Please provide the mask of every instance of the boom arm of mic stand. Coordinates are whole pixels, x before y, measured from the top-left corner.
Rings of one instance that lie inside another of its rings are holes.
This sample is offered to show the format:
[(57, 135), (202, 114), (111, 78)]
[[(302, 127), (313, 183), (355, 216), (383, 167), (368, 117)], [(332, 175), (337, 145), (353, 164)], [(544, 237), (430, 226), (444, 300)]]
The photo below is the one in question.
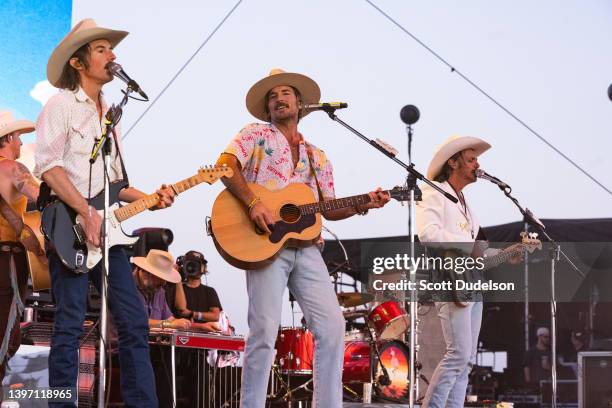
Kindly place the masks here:
[(121, 118), (122, 114), (122, 109), (127, 103), (129, 96), (133, 90), (129, 85), (124, 92), (123, 91), (124, 96), (118, 106), (112, 105), (108, 111), (105, 117), (105, 130), (102, 135), (99, 141), (95, 144), (90, 157), (90, 163), (94, 163), (99, 153), (100, 149), (104, 146), (108, 146), (107, 141), (109, 135), (113, 132), (114, 128)]
[(560, 253), (576, 273), (585, 278), (586, 276), (571, 260), (564, 251), (560, 248), (560, 244), (555, 241), (550, 236), (545, 230), (545, 225), (536, 217), (533, 214), (529, 209), (522, 207), (519, 203), (517, 199), (510, 194), (511, 189), (506, 190), (502, 189), (504, 193), (517, 207), (523, 216), (524, 217), (524, 221), (536, 229), (546, 238), (548, 242), (552, 243), (558, 249)]
[(448, 199), (454, 203), (458, 203), (458, 199), (440, 188), (415, 169), (413, 165), (408, 165), (395, 157), (395, 156), (380, 146), (374, 141), (365, 136), (337, 117), (335, 113), (336, 108), (330, 107), (323, 108), (330, 118), (340, 124), (347, 129), (373, 147), (388, 157), (402, 167), (416, 178), (426, 183)]

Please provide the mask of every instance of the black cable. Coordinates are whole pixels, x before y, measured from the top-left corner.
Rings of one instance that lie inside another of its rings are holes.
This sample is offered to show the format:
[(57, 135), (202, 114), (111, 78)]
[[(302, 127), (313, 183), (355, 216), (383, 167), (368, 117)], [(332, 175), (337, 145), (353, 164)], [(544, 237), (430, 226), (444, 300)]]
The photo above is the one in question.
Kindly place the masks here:
[(144, 111), (136, 120), (125, 133), (122, 138), (123, 141), (131, 131), (140, 121), (173, 83), (184, 70), (201, 50), (209, 41), (216, 33), (227, 20), (240, 4), (243, 0), (239, 0), (215, 28), (202, 43), (177, 72), (171, 79), (157, 96), (153, 100)]
[(432, 49), (381, 9), (370, 0), (364, 0), (396, 26), (434, 56), (438, 60), (451, 69), (451, 73), (455, 73), (458, 75), (483, 95), (506, 113), (558, 154), (571, 164), (577, 169), (612, 196), (612, 190), (609, 189), (555, 146), (522, 120), (466, 76), (458, 70)]

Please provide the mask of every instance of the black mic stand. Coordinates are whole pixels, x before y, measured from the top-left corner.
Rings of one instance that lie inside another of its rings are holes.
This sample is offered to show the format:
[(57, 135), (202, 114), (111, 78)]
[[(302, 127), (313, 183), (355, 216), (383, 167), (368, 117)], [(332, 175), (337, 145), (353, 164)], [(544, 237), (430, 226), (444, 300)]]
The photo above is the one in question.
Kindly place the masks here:
[[(95, 162), (101, 149), (103, 153), (104, 171), (104, 202), (103, 215), (104, 221), (102, 229), (103, 266), (101, 280), (101, 284), (100, 331), (99, 354), (98, 379), (98, 394), (97, 402), (99, 407), (105, 407), (106, 367), (106, 358), (108, 311), (107, 299), (109, 264), (109, 255), (110, 245), (108, 232), (110, 229), (110, 169), (113, 134), (114, 128), (121, 119), (123, 106), (127, 103), (131, 89), (129, 86), (124, 93), (124, 97), (118, 106), (112, 105), (107, 112), (105, 119), (105, 129), (99, 141), (94, 145), (90, 159), (91, 165)], [(119, 145), (115, 148), (119, 149)], [(175, 401), (175, 395), (173, 395)]]
[[(416, 180), (421, 180), (433, 188), (452, 202), (457, 203), (458, 199), (446, 192), (429, 180), (422, 174), (415, 169), (414, 165), (411, 161), (407, 164), (396, 158), (394, 153), (390, 151), (377, 142), (368, 138), (352, 127), (343, 121), (335, 114), (336, 108), (332, 107), (323, 107), (322, 110), (326, 112), (330, 118), (344, 127), (402, 167), (408, 172), (407, 181), (408, 186), (414, 184), (415, 188), (411, 189), (411, 199), (409, 203), (409, 231), (411, 243), (411, 256), (414, 257), (414, 238), (412, 232), (412, 202), (415, 198)], [(416, 335), (415, 330), (417, 309), (415, 292), (411, 290), (410, 315), (410, 352), (409, 407), (413, 408), (415, 400), (415, 374), (414, 372), (415, 364)], [(377, 348), (375, 344), (375, 350), (383, 371), (385, 378), (389, 378), (386, 369), (380, 360)], [(408, 128), (409, 144), (409, 157), (411, 154), (412, 129), (409, 124)], [(416, 281), (416, 270), (410, 270), (411, 281)]]
[(561, 254), (567, 262), (576, 273), (585, 279), (585, 274), (574, 264), (561, 248), (560, 244), (552, 239), (545, 230), (545, 226), (528, 208), (524, 208), (519, 204), (518, 200), (511, 195), (512, 188), (507, 185), (504, 187), (497, 185), (511, 201), (516, 205), (523, 216), (525, 223), (530, 225), (539, 231), (552, 245), (550, 250), (551, 274), (551, 299), (550, 303), (551, 309), (551, 382), (552, 387), (551, 404), (551, 408), (556, 408), (557, 404), (556, 400), (557, 394), (557, 366), (556, 343), (556, 322), (557, 316), (555, 292), (555, 283), (556, 263), (560, 258)]

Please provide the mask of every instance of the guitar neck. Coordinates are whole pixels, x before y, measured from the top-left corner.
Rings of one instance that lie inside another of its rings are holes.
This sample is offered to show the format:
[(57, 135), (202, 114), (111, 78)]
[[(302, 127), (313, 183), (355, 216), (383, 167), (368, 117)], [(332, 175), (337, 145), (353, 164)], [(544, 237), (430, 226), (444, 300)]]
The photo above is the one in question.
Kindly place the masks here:
[(316, 202), (299, 206), (300, 210), (302, 214), (311, 214), (328, 211), (357, 206), (369, 203), (372, 200), (368, 194), (362, 194), (343, 198)]
[[(142, 212), (155, 206), (159, 203), (160, 197), (156, 192), (143, 197), (116, 210), (115, 215), (118, 221), (122, 222)], [(204, 176), (198, 174), (171, 185), (172, 190), (179, 194), (207, 180)]]
[(505, 262), (514, 255), (523, 251), (523, 246), (513, 246), (503, 250), (499, 253), (491, 257), (488, 257), (485, 261), (485, 270), (493, 268)]

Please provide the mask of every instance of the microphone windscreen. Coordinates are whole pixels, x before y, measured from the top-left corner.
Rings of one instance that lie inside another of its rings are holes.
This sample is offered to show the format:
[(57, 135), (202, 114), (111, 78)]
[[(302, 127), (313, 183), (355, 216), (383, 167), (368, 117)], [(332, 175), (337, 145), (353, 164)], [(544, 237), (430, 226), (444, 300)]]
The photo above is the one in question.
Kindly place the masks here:
[(415, 123), (419, 120), (420, 114), (420, 113), (417, 107), (413, 105), (406, 105), (401, 109), (400, 116), (401, 119), (405, 124), (410, 125)]
[(611, 101), (612, 101), (612, 84), (611, 84), (608, 89), (608, 96)]

